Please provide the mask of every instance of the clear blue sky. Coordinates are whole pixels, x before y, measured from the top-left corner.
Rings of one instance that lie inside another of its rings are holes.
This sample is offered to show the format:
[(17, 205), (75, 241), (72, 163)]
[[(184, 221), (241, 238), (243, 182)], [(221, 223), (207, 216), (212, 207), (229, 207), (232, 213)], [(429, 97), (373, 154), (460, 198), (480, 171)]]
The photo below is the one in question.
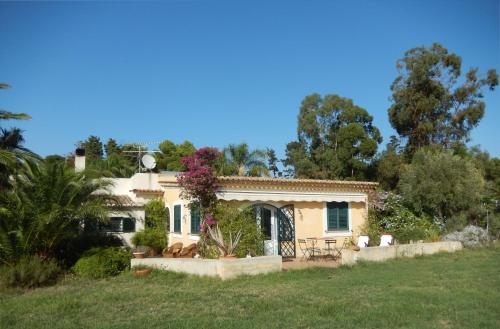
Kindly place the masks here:
[[(34, 118), (28, 122), (10, 122), (25, 130), (26, 146), (43, 155), (70, 153), (74, 148), (74, 144), (92, 134), (105, 140), (111, 136), (122, 143), (170, 139), (177, 142), (190, 139), (198, 148), (205, 145), (223, 147), (229, 143), (248, 142), (251, 147), (273, 147), (283, 157), (286, 143), (296, 138), (297, 115), (301, 99), (312, 92), (335, 93), (350, 98), (370, 112), (384, 136), (384, 144), (395, 131), (390, 126), (387, 116), (391, 83), (396, 76), (395, 63), (407, 49), (439, 42), (462, 57), (464, 70), (474, 65), (484, 72), (489, 68), (499, 69), (499, 2), (486, 0), (470, 1), (440, 0), (416, 1), (367, 1), (172, 1), (150, 2), (0, 2), (0, 81), (9, 83), (14, 87), (0, 93), (0, 107), (15, 112), (27, 112)], [(500, 156), (500, 90), (486, 93), (487, 115), (472, 135), (472, 144), (480, 144), (493, 155)]]

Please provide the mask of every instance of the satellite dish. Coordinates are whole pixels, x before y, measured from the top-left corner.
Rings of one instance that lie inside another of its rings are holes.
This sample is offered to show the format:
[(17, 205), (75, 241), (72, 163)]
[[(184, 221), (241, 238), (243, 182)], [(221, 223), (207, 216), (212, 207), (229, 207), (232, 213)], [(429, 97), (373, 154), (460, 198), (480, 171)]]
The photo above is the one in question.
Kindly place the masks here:
[(146, 154), (142, 156), (141, 160), (143, 164), (146, 169), (151, 169), (155, 168), (156, 164), (155, 158), (151, 155), (150, 154)]

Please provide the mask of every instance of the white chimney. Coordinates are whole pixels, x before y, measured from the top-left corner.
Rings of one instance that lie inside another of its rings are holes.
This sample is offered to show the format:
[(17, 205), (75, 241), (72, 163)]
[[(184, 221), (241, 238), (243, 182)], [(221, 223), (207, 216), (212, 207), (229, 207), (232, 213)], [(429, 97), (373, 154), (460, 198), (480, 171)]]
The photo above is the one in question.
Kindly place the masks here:
[(74, 164), (75, 168), (75, 172), (81, 172), (85, 170), (85, 161), (86, 163), (85, 156), (85, 149), (81, 148), (77, 148), (75, 151), (75, 159)]

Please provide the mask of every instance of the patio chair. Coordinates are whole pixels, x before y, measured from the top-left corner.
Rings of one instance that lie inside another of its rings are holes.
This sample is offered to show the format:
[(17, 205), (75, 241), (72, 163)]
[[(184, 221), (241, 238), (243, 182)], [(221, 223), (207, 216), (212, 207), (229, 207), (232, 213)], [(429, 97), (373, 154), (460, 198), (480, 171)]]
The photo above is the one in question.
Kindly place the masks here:
[(378, 246), (389, 246), (393, 244), (393, 239), (392, 235), (388, 234), (385, 234), (381, 236), (380, 241), (380, 245)]
[(325, 248), (323, 248), (325, 259), (328, 257), (330, 257), (333, 259), (335, 259), (335, 248), (337, 241), (336, 239), (325, 239)]
[(344, 240), (341, 246), (337, 248), (335, 248), (335, 253), (334, 257), (337, 258), (341, 258), (342, 256), (342, 251), (345, 249), (349, 248), (350, 244), (350, 239), (348, 238), (344, 238)]
[(311, 257), (310, 258), (314, 260), (315, 259), (322, 256), (322, 254), (321, 250), (318, 246), (318, 242), (316, 238), (307, 238), (306, 241), (309, 245), (308, 247), (310, 251), (311, 255)]
[(360, 235), (358, 239), (357, 247), (363, 248), (368, 247), (369, 239), (369, 237), (365, 235)]
[(179, 258), (193, 258), (196, 253), (197, 249), (197, 244), (195, 243), (193, 243), (183, 248), (178, 255)]
[(182, 242), (178, 242), (173, 244), (169, 247), (164, 249), (162, 253), (164, 258), (176, 258), (182, 249), (183, 245), (183, 243)]
[(305, 239), (298, 239), (297, 242), (298, 240), (299, 247), (301, 251), (303, 256), (301, 257), (306, 261), (308, 261), (309, 260), (311, 255)]

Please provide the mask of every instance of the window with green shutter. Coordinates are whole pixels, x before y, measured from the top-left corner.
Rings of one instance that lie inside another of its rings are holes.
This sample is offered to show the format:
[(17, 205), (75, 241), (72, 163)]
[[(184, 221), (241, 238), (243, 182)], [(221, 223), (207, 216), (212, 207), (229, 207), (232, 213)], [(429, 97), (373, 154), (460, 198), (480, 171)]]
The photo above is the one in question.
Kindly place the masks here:
[(181, 205), (175, 205), (174, 208), (174, 232), (179, 233), (181, 232)]
[(327, 231), (340, 231), (349, 229), (348, 208), (348, 202), (327, 202)]
[(191, 214), (191, 234), (199, 234), (200, 230), (201, 221), (200, 218), (200, 211), (199, 207), (193, 206), (191, 209), (190, 216)]
[(135, 218), (125, 217), (123, 218), (122, 219), (122, 231), (125, 232), (135, 232)]

